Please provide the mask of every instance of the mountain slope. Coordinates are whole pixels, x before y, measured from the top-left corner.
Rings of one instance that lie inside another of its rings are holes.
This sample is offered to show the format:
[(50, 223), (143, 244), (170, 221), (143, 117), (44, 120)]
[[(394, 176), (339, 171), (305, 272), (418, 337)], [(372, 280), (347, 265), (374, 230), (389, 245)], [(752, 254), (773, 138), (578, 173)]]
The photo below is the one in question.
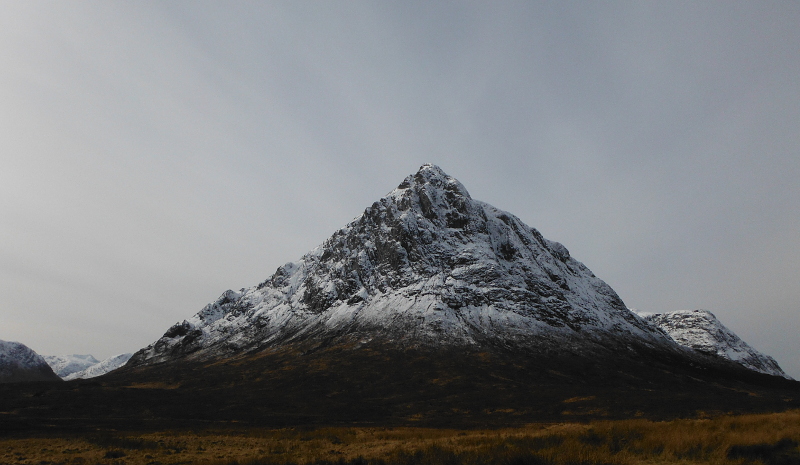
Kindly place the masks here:
[(645, 320), (659, 327), (672, 337), (678, 343), (703, 353), (720, 357), (737, 363), (747, 368), (758, 372), (790, 379), (783, 371), (773, 358), (758, 351), (749, 345), (721, 323), (711, 312), (704, 310), (680, 310), (666, 313), (644, 315)]
[(60, 381), (60, 379), (53, 371), (43, 358), (34, 351), (23, 344), (16, 342), (0, 341), (0, 383), (5, 383), (31, 381)]
[(633, 346), (676, 350), (674, 342), (627, 309), (616, 293), (557, 242), (550, 241), (511, 214), (471, 198), (464, 186), (434, 165), (423, 165), (417, 173), (406, 178), (399, 186), (298, 261), (281, 266), (273, 276), (255, 287), (227, 292), (191, 318), (170, 328), (159, 340), (136, 353), (128, 364), (134, 366), (185, 357), (204, 359), (295, 343), (328, 344), (335, 342), (362, 343), (387, 340), (402, 347), (433, 346), (478, 346), (489, 344), (590, 354), (600, 347), (612, 350)]

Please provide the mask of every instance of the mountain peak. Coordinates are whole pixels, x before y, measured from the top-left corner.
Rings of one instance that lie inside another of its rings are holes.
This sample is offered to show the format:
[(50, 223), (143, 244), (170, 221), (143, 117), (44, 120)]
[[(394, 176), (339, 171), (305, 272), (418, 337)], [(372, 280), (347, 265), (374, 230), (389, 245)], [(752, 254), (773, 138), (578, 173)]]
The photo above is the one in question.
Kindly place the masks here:
[(191, 318), (170, 328), (161, 339), (134, 355), (130, 365), (166, 360), (176, 356), (211, 357), (232, 351), (336, 339), (393, 341), (401, 346), (430, 345), (478, 346), (485, 343), (534, 348), (584, 351), (589, 346), (670, 346), (672, 341), (629, 311), (616, 293), (558, 243), (549, 240), (511, 214), (471, 198), (466, 188), (436, 165), (426, 164), (356, 218), (298, 261), (281, 266), (274, 275), (255, 287), (226, 293)]
[(453, 227), (458, 223), (463, 223), (465, 215), (469, 215), (469, 203), (473, 200), (466, 188), (456, 179), (445, 173), (440, 167), (430, 164), (424, 164), (415, 174), (407, 176), (401, 184), (383, 199), (396, 203), (400, 212), (412, 209), (420, 211), (424, 217), (430, 220), (441, 220), (449, 227)]
[(446, 179), (453, 179), (441, 168), (437, 165), (429, 163), (427, 163), (420, 166), (419, 170), (412, 176), (418, 179), (423, 178), (429, 179), (433, 178)]
[(456, 179), (443, 171), (440, 167), (430, 164), (423, 164), (415, 174), (407, 176), (394, 192), (401, 191), (411, 188), (422, 190), (445, 190), (464, 197), (471, 198), (465, 187)]

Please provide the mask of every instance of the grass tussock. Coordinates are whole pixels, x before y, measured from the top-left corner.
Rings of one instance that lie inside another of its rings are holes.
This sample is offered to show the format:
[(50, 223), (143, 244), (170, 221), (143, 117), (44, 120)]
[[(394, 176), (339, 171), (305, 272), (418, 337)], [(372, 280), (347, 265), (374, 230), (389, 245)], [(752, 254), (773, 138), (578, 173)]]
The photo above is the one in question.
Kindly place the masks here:
[(800, 410), (781, 413), (658, 422), (640, 419), (564, 424), (532, 425), (523, 428), (484, 430), (455, 430), (412, 428), (294, 428), (275, 430), (238, 430), (133, 434), (111, 433), (81, 437), (10, 439), (0, 440), (0, 463), (63, 464), (151, 464), (203, 463), (214, 465), (597, 465), (669, 464), (768, 465), (800, 465)]

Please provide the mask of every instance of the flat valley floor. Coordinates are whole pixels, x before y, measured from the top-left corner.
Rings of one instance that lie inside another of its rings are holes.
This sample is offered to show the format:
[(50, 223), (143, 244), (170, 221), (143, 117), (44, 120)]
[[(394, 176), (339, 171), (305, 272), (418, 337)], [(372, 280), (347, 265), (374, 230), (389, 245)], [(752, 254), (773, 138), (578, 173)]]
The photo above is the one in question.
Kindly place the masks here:
[(194, 430), (188, 429), (145, 433), (106, 431), (76, 434), (37, 435), (33, 434), (16, 436), (7, 434), (0, 438), (0, 464), (150, 464), (287, 464), (402, 465), (426, 464), (435, 465), (483, 464), (512, 465), (541, 464), (741, 464), (791, 465), (800, 464), (800, 409), (783, 412), (660, 421), (640, 419), (548, 424), (530, 424), (523, 427), (467, 430), (405, 427), (338, 427), (266, 429), (229, 427), (224, 429)]

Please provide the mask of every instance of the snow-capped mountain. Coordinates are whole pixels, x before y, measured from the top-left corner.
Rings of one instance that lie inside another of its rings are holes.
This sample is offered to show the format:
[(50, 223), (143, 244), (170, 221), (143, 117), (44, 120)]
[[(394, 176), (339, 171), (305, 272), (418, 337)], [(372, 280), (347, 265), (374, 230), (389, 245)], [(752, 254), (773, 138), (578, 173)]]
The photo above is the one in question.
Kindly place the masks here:
[(681, 310), (658, 314), (643, 314), (646, 321), (662, 329), (674, 339), (677, 343), (703, 353), (717, 356), (737, 363), (749, 369), (763, 373), (793, 379), (786, 375), (773, 358), (760, 352), (749, 345), (721, 323), (712, 312), (704, 310)]
[(465, 187), (433, 165), (425, 165), (322, 244), (252, 288), (229, 291), (190, 318), (169, 328), (161, 338), (133, 355), (126, 365), (102, 377), (103, 382), (69, 382), (42, 394), (37, 386), (6, 390), (0, 397), (0, 411), (19, 412), (19, 421), (50, 426), (77, 424), (87, 429), (141, 423), (143, 416), (173, 424), (193, 424), (220, 421), (274, 427), (297, 425), (354, 424), (481, 427), (631, 417), (662, 419), (695, 416), (698, 411), (743, 413), (800, 406), (800, 383), (751, 371), (727, 359), (677, 344), (667, 332), (628, 310), (616, 293), (558, 243), (548, 240), (513, 215), (471, 198)]
[(557, 242), (552, 242), (511, 214), (472, 198), (462, 184), (433, 165), (423, 165), (416, 174), (408, 176), (399, 186), (298, 261), (281, 266), (270, 278), (255, 287), (227, 291), (192, 317), (171, 327), (160, 339), (134, 354), (129, 366), (154, 363), (184, 356), (199, 359), (301, 342), (348, 341), (361, 344), (376, 340), (404, 346), (476, 346), (484, 343), (589, 354), (599, 346), (614, 350), (641, 347), (680, 350), (669, 337), (628, 310), (615, 292)]
[(30, 381), (49, 381), (60, 380), (43, 358), (34, 351), (23, 344), (18, 342), (0, 341), (0, 383)]
[(82, 379), (93, 378), (110, 372), (126, 364), (128, 360), (132, 357), (133, 353), (125, 353), (116, 355), (94, 364), (80, 371), (76, 371), (62, 378), (65, 380)]
[(86, 369), (93, 365), (94, 365), (100, 362), (91, 355), (70, 354), (72, 355), (44, 355), (42, 356), (46, 362), (53, 370), (57, 375), (63, 379), (72, 374)]

